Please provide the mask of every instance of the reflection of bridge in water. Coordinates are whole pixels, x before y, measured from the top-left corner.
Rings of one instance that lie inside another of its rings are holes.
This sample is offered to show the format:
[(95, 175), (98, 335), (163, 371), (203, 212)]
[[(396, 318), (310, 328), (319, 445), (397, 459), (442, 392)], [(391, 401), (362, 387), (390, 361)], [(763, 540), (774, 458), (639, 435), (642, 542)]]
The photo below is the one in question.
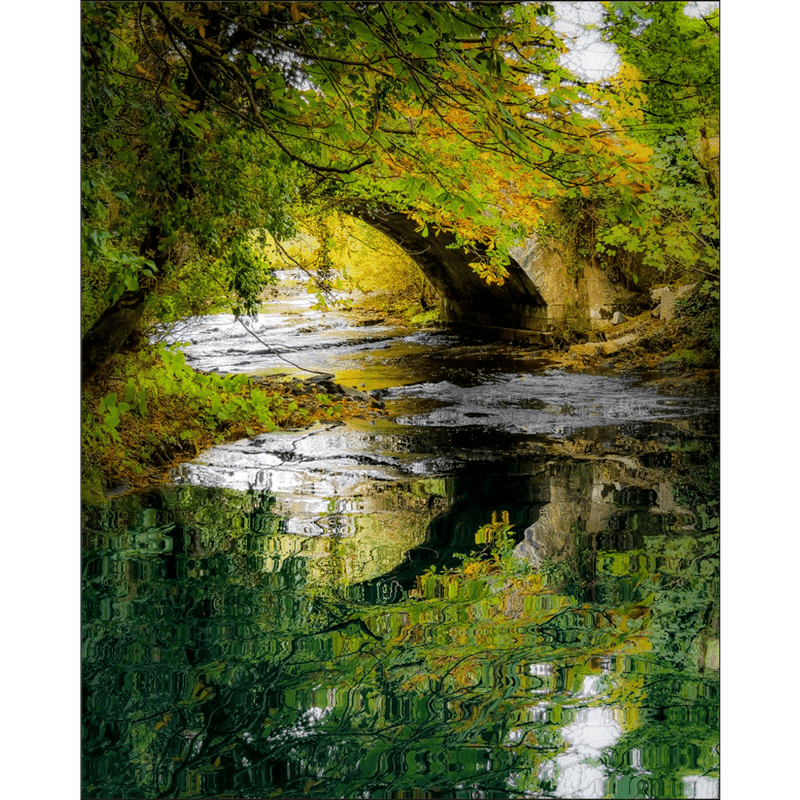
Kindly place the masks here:
[[(265, 491), (275, 497), (274, 512), (284, 518), (281, 534), (270, 539), (263, 569), (277, 572), (287, 558), (306, 557), (313, 574), (343, 577), (349, 585), (364, 584), (365, 596), (383, 597), (395, 587), (412, 588), (417, 575), (429, 567), (446, 568), (459, 564), (457, 554), (476, 550), (475, 532), (499, 512), (507, 512), (516, 533), (516, 554), (535, 565), (576, 557), (579, 550), (621, 553), (642, 548), (643, 537), (694, 525), (693, 515), (675, 503), (668, 461), (663, 458), (607, 455), (564, 458), (563, 449), (575, 443), (536, 443), (537, 456), (502, 455), (514, 446), (501, 433), (477, 428), (454, 439), (452, 430), (402, 430), (388, 422), (378, 426), (353, 421), (346, 427), (332, 426), (322, 430), (272, 434), (215, 448), (184, 468), (180, 480), (197, 485), (213, 485), (243, 491)], [(449, 445), (450, 455), (419, 453), (423, 436), (430, 451)]]

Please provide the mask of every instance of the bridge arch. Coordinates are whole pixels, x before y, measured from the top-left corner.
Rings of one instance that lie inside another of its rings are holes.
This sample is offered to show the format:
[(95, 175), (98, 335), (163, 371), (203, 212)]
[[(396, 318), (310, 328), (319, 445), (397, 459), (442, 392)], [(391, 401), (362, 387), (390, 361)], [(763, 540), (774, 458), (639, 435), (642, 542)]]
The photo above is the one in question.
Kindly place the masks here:
[(475, 260), (474, 255), (455, 245), (455, 236), (445, 231), (423, 237), (417, 230), (417, 224), (405, 214), (384, 206), (373, 208), (361, 207), (349, 210), (350, 214), (378, 230), (401, 247), (416, 264), (440, 294), (442, 317), (445, 322), (473, 327), (510, 329), (520, 331), (541, 331), (545, 329), (548, 315), (547, 304), (531, 279), (513, 257), (508, 267), (509, 274), (503, 285), (487, 284), (469, 265)]

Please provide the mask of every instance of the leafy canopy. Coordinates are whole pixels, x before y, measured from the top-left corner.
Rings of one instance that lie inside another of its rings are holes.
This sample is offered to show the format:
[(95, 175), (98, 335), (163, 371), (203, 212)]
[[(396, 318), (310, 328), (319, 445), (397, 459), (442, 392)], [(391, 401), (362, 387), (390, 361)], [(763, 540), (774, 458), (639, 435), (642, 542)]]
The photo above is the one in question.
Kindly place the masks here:
[[(465, 243), (486, 245), (497, 256), (484, 271), (488, 278), (502, 280), (504, 253), (561, 187), (632, 181), (638, 167), (627, 146), (584, 109), (593, 101), (558, 62), (565, 46), (552, 29), (550, 4), (513, 2), (429, 3), (96, 2), (83, 4), (83, 192), (85, 272), (93, 277), (92, 315), (133, 302), (179, 272), (209, 270), (244, 231), (260, 227), (279, 239), (293, 234), (292, 203), (298, 199), (347, 207), (382, 200), (415, 215), (421, 227), (430, 224), (455, 230)], [(242, 283), (230, 277), (227, 288), (235, 295)]]
[(697, 281), (708, 296), (719, 297), (719, 8), (698, 17), (688, 16), (685, 2), (605, 2), (606, 17), (601, 26), (601, 36), (616, 48), (622, 63), (617, 73), (609, 80), (596, 108), (616, 137), (630, 137), (630, 163), (640, 163), (639, 183), (606, 185), (565, 192), (560, 201), (564, 211), (568, 209), (578, 229), (584, 229), (589, 252), (602, 265), (622, 273), (637, 283), (642, 274), (654, 282)]

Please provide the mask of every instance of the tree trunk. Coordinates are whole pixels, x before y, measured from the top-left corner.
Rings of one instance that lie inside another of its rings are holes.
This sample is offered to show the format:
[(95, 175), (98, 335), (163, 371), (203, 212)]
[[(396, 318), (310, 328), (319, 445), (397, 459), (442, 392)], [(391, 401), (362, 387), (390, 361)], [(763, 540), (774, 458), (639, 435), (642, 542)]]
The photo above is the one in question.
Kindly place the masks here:
[[(91, 380), (114, 354), (119, 352), (137, 333), (143, 316), (146, 299), (164, 278), (166, 268), (172, 261), (172, 253), (162, 249), (162, 244), (173, 231), (166, 230), (158, 223), (150, 223), (139, 248), (139, 255), (153, 260), (156, 267), (156, 278), (142, 278), (139, 288), (133, 291), (126, 291), (114, 304), (105, 310), (82, 339), (82, 386)], [(194, 187), (189, 177), (191, 153), (197, 143), (181, 129), (180, 125), (175, 125), (166, 149), (177, 154), (180, 177), (174, 189), (169, 186), (171, 195), (187, 200), (194, 199)], [(187, 54), (189, 64), (184, 82), (183, 94), (201, 110), (205, 108), (205, 96), (199, 81), (205, 75), (203, 58), (191, 47)], [(217, 30), (218, 21), (208, 27)]]
[(100, 369), (112, 356), (120, 351), (138, 328), (144, 311), (144, 304), (148, 291), (143, 287), (134, 292), (127, 292), (112, 306), (105, 310), (97, 321), (85, 335), (82, 342), (82, 373), (81, 377), (83, 386), (96, 375)]
[[(93, 378), (112, 356), (121, 351), (127, 342), (138, 332), (144, 311), (145, 301), (157, 284), (158, 278), (143, 279), (138, 289), (124, 292), (118, 300), (104, 311), (83, 337), (81, 351), (81, 381), (84, 386)], [(163, 275), (164, 269), (168, 262), (168, 254), (159, 251), (159, 246), (164, 234), (155, 225), (150, 225), (139, 249), (140, 255), (150, 258), (155, 262), (158, 277)]]

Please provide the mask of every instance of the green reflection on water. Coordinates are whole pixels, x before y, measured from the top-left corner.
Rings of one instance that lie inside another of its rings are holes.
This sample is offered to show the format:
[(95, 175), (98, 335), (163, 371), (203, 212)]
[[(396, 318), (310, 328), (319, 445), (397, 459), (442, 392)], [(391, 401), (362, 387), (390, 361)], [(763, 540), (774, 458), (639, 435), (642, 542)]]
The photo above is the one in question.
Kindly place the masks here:
[(609, 532), (590, 536), (576, 528), (568, 558), (534, 567), (513, 555), (514, 539), (502, 519), (477, 531), (474, 549), (449, 570), (426, 570), (391, 603), (370, 603), (345, 570), (334, 568), (344, 543), (289, 541), (267, 495), (188, 487), (173, 488), (86, 511), (84, 531), (84, 795), (88, 797), (518, 797), (529, 796), (685, 797), (697, 783), (718, 776), (718, 680), (714, 652), (718, 589), (718, 530), (707, 496), (687, 496), (699, 485), (694, 479), (676, 500), (703, 509), (693, 530), (658, 531), (623, 553), (604, 546), (616, 540)]

